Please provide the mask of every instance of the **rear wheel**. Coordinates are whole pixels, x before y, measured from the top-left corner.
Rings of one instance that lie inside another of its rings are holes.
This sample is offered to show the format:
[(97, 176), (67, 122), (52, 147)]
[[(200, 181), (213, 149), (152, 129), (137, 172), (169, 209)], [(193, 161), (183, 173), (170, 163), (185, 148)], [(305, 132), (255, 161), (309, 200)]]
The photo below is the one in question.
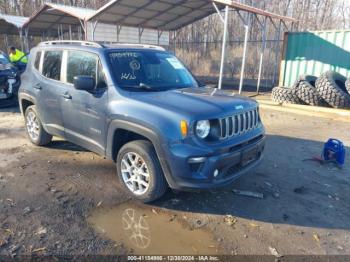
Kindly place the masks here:
[(130, 194), (135, 198), (145, 203), (154, 201), (162, 196), (165, 192), (167, 188), (167, 184), (155, 151), (152, 144), (148, 141), (142, 140), (136, 140), (128, 143), (121, 148), (117, 157), (117, 170), (120, 181), (127, 191)]
[(51, 142), (52, 138), (52, 136), (45, 131), (43, 127), (40, 119), (37, 113), (36, 108), (34, 105), (28, 107), (25, 112), (25, 121), (27, 133), (29, 138), (32, 143), (39, 146), (43, 146), (46, 145)]

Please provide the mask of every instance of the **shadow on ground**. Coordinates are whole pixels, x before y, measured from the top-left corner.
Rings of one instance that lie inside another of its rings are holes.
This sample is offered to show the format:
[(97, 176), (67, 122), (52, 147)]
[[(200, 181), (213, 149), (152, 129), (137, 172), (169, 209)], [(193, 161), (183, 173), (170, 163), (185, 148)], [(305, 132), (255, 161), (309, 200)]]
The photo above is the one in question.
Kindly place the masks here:
[[(323, 143), (307, 140), (278, 136), (268, 136), (265, 157), (261, 165), (257, 168), (239, 179), (231, 187), (219, 190), (195, 193), (183, 192), (176, 194), (169, 192), (160, 200), (152, 205), (176, 210), (206, 214), (217, 214), (222, 215), (226, 214), (264, 222), (288, 224), (309, 227), (344, 229), (350, 229), (350, 222), (348, 218), (350, 214), (350, 198), (347, 192), (350, 185), (349, 156), (345, 167), (341, 170), (333, 165), (323, 165), (310, 161), (304, 161), (320, 154), (323, 147)], [(263, 193), (265, 199), (259, 199), (233, 194), (232, 189), (246, 190)], [(349, 153), (349, 147), (345, 148)], [(174, 204), (173, 198), (177, 199)]]
[[(347, 192), (350, 186), (349, 167), (350, 160), (348, 156), (343, 169), (339, 169), (332, 164), (322, 165), (316, 162), (305, 160), (321, 154), (323, 143), (315, 141), (272, 135), (268, 135), (264, 160), (258, 168), (240, 178), (229, 187), (219, 190), (196, 192), (181, 192), (175, 193), (169, 190), (164, 197), (154, 203), (144, 206), (147, 208), (160, 207), (175, 211), (183, 211), (203, 214), (224, 215), (228, 214), (239, 217), (265, 222), (295, 225), (309, 227), (343, 229), (350, 229), (350, 198)], [(91, 161), (82, 164), (82, 169), (99, 171), (99, 169), (104, 170), (104, 174), (110, 177), (103, 182), (106, 183), (111, 179), (117, 183), (117, 179), (113, 164), (106, 169), (105, 162), (97, 161)], [(235, 195), (231, 189), (236, 189), (264, 193), (264, 199)], [(54, 142), (52, 148), (63, 150), (80, 150), (69, 142)], [(64, 170), (79, 169), (76, 163), (68, 162), (60, 168)], [(98, 179), (99, 174), (95, 175), (93, 179)], [(349, 146), (345, 149), (349, 152)]]

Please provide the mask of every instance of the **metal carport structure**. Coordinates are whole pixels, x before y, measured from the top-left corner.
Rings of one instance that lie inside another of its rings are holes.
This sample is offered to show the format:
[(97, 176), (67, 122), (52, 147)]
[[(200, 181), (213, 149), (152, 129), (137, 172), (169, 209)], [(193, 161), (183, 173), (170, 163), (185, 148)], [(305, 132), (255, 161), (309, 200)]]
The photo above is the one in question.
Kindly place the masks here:
[[(242, 93), (244, 75), (244, 71), (249, 28), (251, 22), (250, 13), (257, 20), (263, 32), (263, 42), (259, 66), (259, 76), (257, 92), (259, 92), (260, 81), (263, 61), (263, 52), (265, 48), (266, 34), (266, 22), (269, 18), (276, 31), (276, 35), (279, 36), (283, 26), (288, 28), (287, 23), (291, 23), (291, 29), (297, 20), (293, 18), (279, 15), (230, 0), (113, 0), (99, 9), (96, 13), (89, 17), (88, 21), (93, 22), (94, 29), (98, 23), (113, 24), (118, 26), (118, 34), (123, 26), (139, 27), (139, 38), (141, 38), (144, 28), (158, 30), (158, 37), (160, 37), (163, 31), (175, 31), (217, 12), (223, 22), (224, 28), (220, 73), (218, 88), (222, 89), (222, 83), (224, 67), (225, 51), (228, 28), (228, 17), (230, 8), (237, 12), (245, 27), (245, 35), (243, 57), (239, 89), (239, 93)], [(241, 12), (245, 12), (249, 14), (249, 19), (244, 17)], [(220, 11), (225, 9), (224, 17)], [(265, 18), (265, 20), (261, 20), (261, 16)], [(276, 21), (279, 21), (279, 25)]]
[(72, 34), (77, 32), (80, 36), (83, 32), (85, 39), (86, 33), (86, 29), (87, 27), (86, 22), (87, 18), (94, 14), (97, 11), (90, 9), (82, 8), (62, 5), (58, 4), (47, 3), (42, 6), (40, 10), (33, 15), (24, 25), (23, 27), (27, 35), (39, 36), (43, 37), (56, 37), (60, 39), (65, 33), (69, 34), (70, 39), (73, 39)]
[(22, 29), (24, 24), (28, 21), (29, 18), (20, 16), (16, 16), (10, 15), (0, 14), (0, 35), (4, 35), (4, 39), (6, 48), (8, 47), (8, 35), (19, 35), (19, 36), (21, 40), (22, 48), (23, 50), (23, 33)]

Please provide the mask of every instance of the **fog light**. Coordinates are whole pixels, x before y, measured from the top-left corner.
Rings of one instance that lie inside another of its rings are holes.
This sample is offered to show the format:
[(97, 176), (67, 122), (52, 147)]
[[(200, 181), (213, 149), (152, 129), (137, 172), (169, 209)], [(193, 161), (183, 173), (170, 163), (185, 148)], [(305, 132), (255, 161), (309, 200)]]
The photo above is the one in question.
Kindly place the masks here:
[(206, 157), (199, 157), (195, 158), (190, 158), (188, 161), (188, 163), (192, 164), (195, 163), (201, 163), (205, 161), (206, 159)]
[(217, 177), (219, 174), (219, 170), (216, 169), (214, 172), (214, 177)]

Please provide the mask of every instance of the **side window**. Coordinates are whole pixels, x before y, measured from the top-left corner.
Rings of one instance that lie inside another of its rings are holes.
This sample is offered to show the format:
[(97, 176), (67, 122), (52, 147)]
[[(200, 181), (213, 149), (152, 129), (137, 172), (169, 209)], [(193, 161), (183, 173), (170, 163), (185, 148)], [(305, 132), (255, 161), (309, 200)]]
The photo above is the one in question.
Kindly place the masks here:
[(45, 77), (56, 80), (60, 80), (61, 76), (61, 72), (62, 56), (63, 52), (61, 51), (45, 51), (44, 55), (44, 59), (42, 73)]
[(42, 52), (40, 51), (41, 52), (37, 52), (36, 55), (34, 66), (37, 70), (39, 70), (41, 58)]
[(98, 65), (97, 78), (97, 83), (96, 87), (97, 89), (101, 88), (105, 88), (107, 87), (107, 83), (104, 72), (103, 73), (103, 69), (101, 64), (99, 61)]
[(80, 51), (69, 51), (68, 53), (67, 70), (67, 82), (69, 83), (73, 83), (75, 75), (76, 76), (92, 76), (95, 80), (97, 79), (98, 61), (98, 56), (94, 54), (88, 52)]

